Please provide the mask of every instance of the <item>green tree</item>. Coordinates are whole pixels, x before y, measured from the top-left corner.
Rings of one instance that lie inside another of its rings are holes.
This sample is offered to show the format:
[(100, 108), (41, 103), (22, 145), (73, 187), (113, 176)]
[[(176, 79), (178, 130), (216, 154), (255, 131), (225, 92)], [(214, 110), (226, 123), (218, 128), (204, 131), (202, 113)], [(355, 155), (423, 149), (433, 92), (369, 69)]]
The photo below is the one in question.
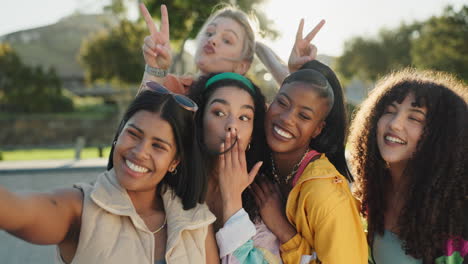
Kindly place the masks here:
[(73, 104), (71, 100), (62, 95), (62, 90), (61, 83), (54, 69), (52, 68), (45, 72), (42, 67), (38, 66), (34, 67), (30, 67), (23, 64), (14, 50), (7, 44), (0, 43), (0, 104), (9, 112), (20, 112), (24, 113), (45, 112), (63, 112), (73, 110)]
[(342, 56), (339, 57), (336, 62), (337, 69), (343, 77), (349, 80), (355, 76), (363, 80), (375, 81), (383, 75), (393, 70), (405, 67), (412, 65), (410, 53), (413, 38), (418, 35), (420, 27), (420, 23), (416, 23), (409, 25), (403, 24), (398, 28), (394, 30), (386, 29), (381, 30), (377, 38), (365, 39), (361, 37), (355, 37), (345, 43), (345, 50)]
[(452, 7), (447, 7), (441, 17), (433, 17), (424, 23), (419, 38), (415, 39), (413, 45), (411, 52), (411, 56), (416, 67), (427, 69), (431, 69), (445, 71), (453, 73), (468, 83), (468, 6), (464, 5), (459, 11), (455, 11)]
[(440, 70), (456, 74), (462, 79), (468, 82), (468, 6), (464, 5), (458, 12), (451, 7), (447, 7), (441, 16), (434, 16), (424, 22), (418, 22), (408, 25), (403, 24), (398, 28), (393, 30), (383, 29), (376, 38), (366, 39), (359, 37), (355, 37), (347, 41), (344, 53), (336, 60), (336, 66), (341, 75), (349, 80), (354, 77), (369, 81), (374, 81), (383, 75), (395, 70), (409, 66), (424, 69)]
[(141, 79), (142, 73), (144, 69), (144, 62), (142, 58), (141, 52), (142, 41), (148, 33), (146, 27), (141, 23), (136, 23), (126, 20), (122, 20), (118, 26), (113, 28), (109, 31), (103, 31), (92, 36), (87, 40), (83, 41), (80, 52), (79, 59), (84, 66), (87, 80), (93, 82), (99, 80), (116, 81), (127, 84), (132, 83), (138, 83)]

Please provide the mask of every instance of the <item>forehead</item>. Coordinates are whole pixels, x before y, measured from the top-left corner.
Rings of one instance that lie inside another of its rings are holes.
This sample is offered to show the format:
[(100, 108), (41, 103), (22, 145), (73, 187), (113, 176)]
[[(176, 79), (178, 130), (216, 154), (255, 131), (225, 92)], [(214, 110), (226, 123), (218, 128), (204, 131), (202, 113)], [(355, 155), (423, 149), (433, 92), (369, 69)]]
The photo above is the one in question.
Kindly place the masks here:
[(239, 35), (240, 36), (244, 36), (245, 32), (245, 31), (241, 25), (235, 20), (231, 18), (222, 16), (219, 16), (211, 21), (208, 25), (208, 27), (216, 27), (216, 29), (224, 31), (232, 31)]
[(305, 107), (313, 109), (316, 112), (321, 112), (326, 113), (328, 110), (328, 102), (327, 98), (321, 97), (317, 91), (310, 84), (306, 84), (301, 82), (291, 82), (283, 85), (279, 91), (278, 96), (282, 96), (287, 97), (290, 103), (298, 107)]
[(143, 110), (142, 110), (135, 113), (127, 122), (125, 126), (127, 127), (130, 125), (137, 128), (143, 132), (146, 136), (151, 137), (155, 137), (163, 139), (167, 141), (172, 144), (174, 143), (174, 136), (172, 127), (169, 122), (165, 120), (161, 117), (159, 113), (155, 113)]
[(225, 87), (220, 87), (216, 89), (210, 97), (208, 101), (208, 105), (209, 104), (214, 101), (213, 100), (217, 99), (221, 99), (226, 101), (229, 105), (234, 106), (250, 105), (250, 106), (254, 107), (254, 102), (252, 96), (246, 91), (241, 88), (234, 86), (223, 86)]

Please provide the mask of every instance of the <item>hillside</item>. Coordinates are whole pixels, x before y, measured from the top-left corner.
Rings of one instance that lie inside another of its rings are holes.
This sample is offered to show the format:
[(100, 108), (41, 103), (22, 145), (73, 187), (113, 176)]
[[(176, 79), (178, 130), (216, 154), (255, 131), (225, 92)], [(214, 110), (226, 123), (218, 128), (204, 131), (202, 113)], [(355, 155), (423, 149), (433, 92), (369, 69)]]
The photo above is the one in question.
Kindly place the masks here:
[(84, 40), (90, 34), (109, 27), (116, 24), (117, 20), (108, 15), (93, 15), (75, 14), (60, 20), (56, 24), (11, 33), (0, 37), (0, 42), (7, 42), (14, 48), (24, 62), (29, 65), (41, 65), (47, 68), (51, 66), (55, 67), (61, 77), (70, 77), (68, 76), (82, 77), (84, 73), (79, 64), (77, 58), (82, 40)]

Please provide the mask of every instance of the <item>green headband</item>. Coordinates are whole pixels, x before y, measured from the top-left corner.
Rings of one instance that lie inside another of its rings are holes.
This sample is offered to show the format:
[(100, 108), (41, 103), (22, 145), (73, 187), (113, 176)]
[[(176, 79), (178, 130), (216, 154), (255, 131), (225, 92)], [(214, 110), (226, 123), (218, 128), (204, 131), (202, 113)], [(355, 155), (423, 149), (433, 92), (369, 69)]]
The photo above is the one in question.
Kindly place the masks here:
[(253, 85), (251, 81), (242, 75), (236, 73), (230, 72), (225, 72), (216, 75), (212, 77), (206, 82), (205, 87), (206, 88), (210, 86), (212, 84), (218, 81), (228, 79), (235, 80), (239, 81), (249, 88), (252, 92), (254, 94), (255, 94), (255, 90)]

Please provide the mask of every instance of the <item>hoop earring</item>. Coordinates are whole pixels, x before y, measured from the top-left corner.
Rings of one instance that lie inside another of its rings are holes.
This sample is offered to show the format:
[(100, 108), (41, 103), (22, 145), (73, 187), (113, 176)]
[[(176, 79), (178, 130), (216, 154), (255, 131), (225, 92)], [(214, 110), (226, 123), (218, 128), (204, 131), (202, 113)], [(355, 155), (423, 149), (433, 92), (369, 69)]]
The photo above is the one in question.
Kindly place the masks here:
[(250, 150), (251, 146), (251, 145), (250, 141), (247, 147), (246, 151)]
[(177, 173), (177, 168), (178, 167), (174, 168), (174, 170), (170, 172), (172, 175), (176, 175)]
[(116, 140), (114, 140), (112, 144), (113, 145), (115, 146), (116, 144)]

